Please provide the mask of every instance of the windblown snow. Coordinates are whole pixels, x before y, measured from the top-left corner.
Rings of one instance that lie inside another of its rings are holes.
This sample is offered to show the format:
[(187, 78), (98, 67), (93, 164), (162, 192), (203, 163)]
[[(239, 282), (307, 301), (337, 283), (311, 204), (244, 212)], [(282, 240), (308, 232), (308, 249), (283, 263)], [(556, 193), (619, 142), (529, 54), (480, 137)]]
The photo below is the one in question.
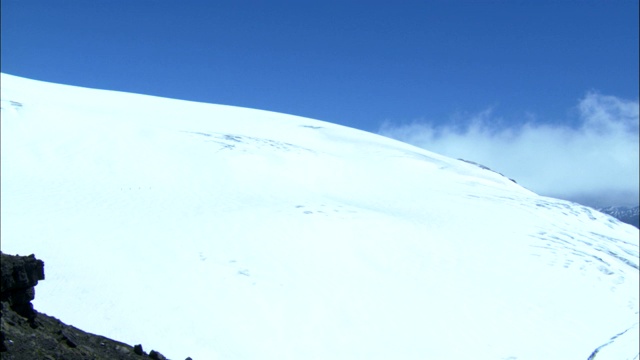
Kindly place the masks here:
[(638, 229), (579, 204), (539, 196), (496, 173), (373, 134), (316, 120), (264, 111), (53, 84), (2, 74), (1, 229), (3, 253), (35, 254), (46, 262), (46, 279), (37, 286), (35, 308), (81, 329), (160, 351), (170, 358), (217, 359), (616, 359), (638, 359)]

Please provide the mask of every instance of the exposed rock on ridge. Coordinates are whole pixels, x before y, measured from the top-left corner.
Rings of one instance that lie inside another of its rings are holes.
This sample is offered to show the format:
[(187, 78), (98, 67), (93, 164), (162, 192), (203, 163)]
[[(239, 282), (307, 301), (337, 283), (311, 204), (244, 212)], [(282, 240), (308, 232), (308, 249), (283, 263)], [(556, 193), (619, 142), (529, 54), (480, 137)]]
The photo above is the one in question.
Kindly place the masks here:
[(11, 256), (0, 252), (1, 262), (0, 325), (0, 350), (2, 360), (64, 359), (69, 360), (120, 360), (141, 359), (168, 360), (162, 354), (154, 350), (148, 354), (143, 351), (142, 345), (131, 346), (105, 337), (88, 333), (74, 327), (67, 325), (55, 318), (36, 311), (31, 303), (35, 296), (35, 287), (39, 281), (44, 279), (44, 262), (35, 258), (34, 254), (27, 256)]

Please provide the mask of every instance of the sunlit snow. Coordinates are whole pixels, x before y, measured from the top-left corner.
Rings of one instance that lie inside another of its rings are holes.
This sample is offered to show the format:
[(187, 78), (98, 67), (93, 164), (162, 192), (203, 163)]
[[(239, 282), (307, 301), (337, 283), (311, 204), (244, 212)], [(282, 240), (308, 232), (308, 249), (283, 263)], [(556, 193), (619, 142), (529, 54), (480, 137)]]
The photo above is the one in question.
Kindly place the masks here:
[(3, 253), (34, 254), (45, 261), (46, 279), (37, 286), (36, 309), (82, 329), (162, 352), (173, 359), (416, 359), (638, 359), (638, 229), (584, 206), (536, 195), (499, 174), (373, 134), (316, 120), (264, 111), (52, 84), (2, 74), (1, 229)]

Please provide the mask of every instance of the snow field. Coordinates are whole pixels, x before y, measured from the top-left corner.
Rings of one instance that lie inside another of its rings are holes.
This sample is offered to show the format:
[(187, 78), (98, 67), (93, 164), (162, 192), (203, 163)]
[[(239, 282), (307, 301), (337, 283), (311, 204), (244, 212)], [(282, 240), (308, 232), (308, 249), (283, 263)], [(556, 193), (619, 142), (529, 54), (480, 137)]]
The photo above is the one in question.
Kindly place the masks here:
[(639, 343), (629, 339), (638, 320), (638, 230), (587, 208), (555, 199), (540, 197), (496, 173), (368, 133), (315, 120), (274, 113), (37, 82), (2, 74), (2, 250), (9, 253), (35, 254), (46, 262), (46, 278), (37, 288), (36, 308), (82, 329), (159, 350), (169, 358), (220, 359), (424, 359), (584, 359), (615, 335), (632, 328), (598, 353), (598, 359), (634, 358)]

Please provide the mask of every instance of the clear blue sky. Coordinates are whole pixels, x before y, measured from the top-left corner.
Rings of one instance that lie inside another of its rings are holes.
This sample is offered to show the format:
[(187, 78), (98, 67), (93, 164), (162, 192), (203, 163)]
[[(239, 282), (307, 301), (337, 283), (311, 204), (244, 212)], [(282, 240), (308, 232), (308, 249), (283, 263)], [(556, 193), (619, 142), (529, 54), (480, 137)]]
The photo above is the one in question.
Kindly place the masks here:
[(639, 111), (639, 0), (609, 0), (377, 1), (181, 0), (2, 0), (2, 72), (57, 83), (269, 110), (319, 119), (386, 135), (444, 155), (476, 161), (517, 180), (520, 184), (539, 193), (595, 206), (639, 204)]
[(224, 1), (62, 0), (56, 1), (2, 0), (2, 71), (10, 74), (59, 83), (270, 110), (320, 119), (375, 132), (383, 121), (408, 122), (419, 118), (441, 123), (461, 112), (477, 112), (489, 107), (514, 122), (532, 112), (543, 122), (568, 121), (567, 110), (590, 90), (629, 99), (638, 99), (638, 1), (533, 1)]

